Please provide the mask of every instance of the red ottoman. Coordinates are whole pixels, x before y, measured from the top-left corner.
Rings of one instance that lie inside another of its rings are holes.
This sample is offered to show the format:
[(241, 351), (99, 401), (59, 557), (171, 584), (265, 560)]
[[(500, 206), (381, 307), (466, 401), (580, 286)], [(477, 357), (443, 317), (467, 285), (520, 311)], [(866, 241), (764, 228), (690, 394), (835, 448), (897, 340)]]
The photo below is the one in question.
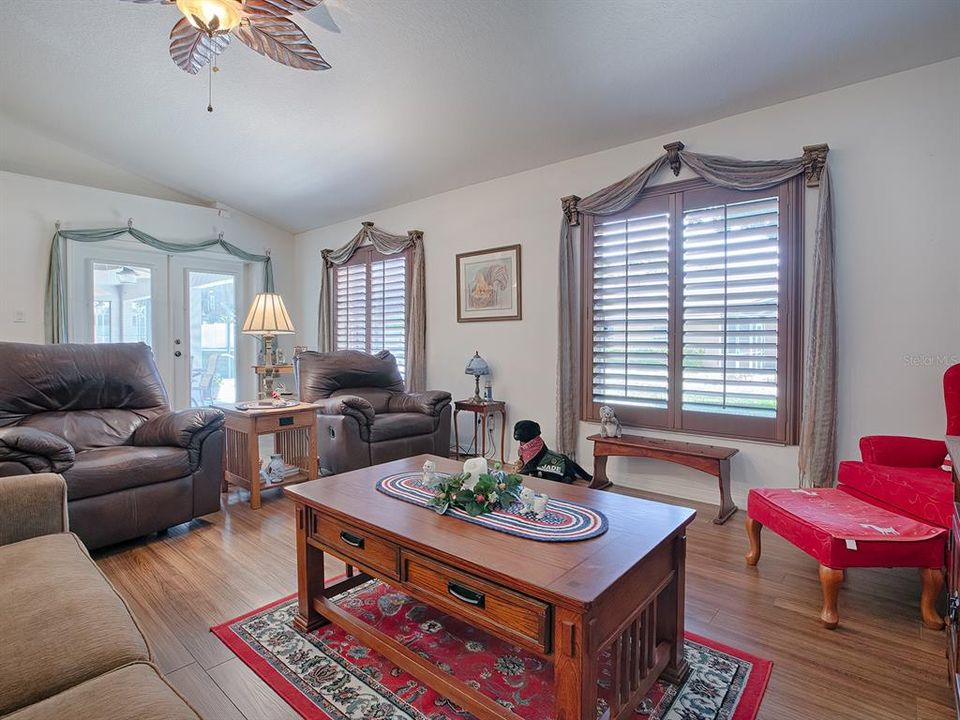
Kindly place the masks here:
[(839, 488), (796, 489), (784, 488), (761, 488), (749, 490), (746, 525), (751, 547), (746, 559), (749, 565), (756, 565), (761, 554), (760, 533), (764, 525), (820, 562), (819, 575), (823, 593), (822, 623), (831, 630), (838, 625), (837, 600), (845, 569), (851, 567), (918, 567), (922, 578), (921, 612), (924, 623), (933, 629), (943, 629), (943, 622), (934, 605), (943, 586), (943, 569), (948, 531), (874, 505)]

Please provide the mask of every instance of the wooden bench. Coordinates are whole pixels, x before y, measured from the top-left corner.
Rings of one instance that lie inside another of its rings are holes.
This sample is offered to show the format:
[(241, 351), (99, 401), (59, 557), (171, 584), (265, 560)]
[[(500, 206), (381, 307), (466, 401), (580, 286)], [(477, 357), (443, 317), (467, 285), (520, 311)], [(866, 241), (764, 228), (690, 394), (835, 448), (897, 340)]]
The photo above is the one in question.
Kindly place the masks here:
[(619, 438), (602, 436), (596, 433), (587, 439), (594, 442), (594, 477), (591, 487), (601, 489), (609, 487), (613, 484), (606, 475), (607, 458), (611, 456), (643, 457), (661, 460), (687, 466), (704, 472), (718, 479), (721, 506), (713, 523), (722, 524), (738, 510), (732, 499), (730, 481), (730, 458), (738, 452), (737, 448), (700, 444), (641, 436), (625, 435)]

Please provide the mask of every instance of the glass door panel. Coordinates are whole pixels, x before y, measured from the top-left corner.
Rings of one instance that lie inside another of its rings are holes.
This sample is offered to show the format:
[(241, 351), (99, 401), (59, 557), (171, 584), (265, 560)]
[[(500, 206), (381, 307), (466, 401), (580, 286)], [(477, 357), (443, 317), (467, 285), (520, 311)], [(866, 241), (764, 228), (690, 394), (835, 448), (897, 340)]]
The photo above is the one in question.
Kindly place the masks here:
[(150, 267), (92, 261), (92, 295), (86, 303), (86, 312), (92, 316), (92, 342), (97, 343), (141, 342), (153, 345), (153, 274)]
[(189, 341), (190, 381), (190, 406), (203, 406), (215, 402), (234, 403), (237, 399), (237, 279), (235, 274), (192, 270), (186, 270), (186, 286)]

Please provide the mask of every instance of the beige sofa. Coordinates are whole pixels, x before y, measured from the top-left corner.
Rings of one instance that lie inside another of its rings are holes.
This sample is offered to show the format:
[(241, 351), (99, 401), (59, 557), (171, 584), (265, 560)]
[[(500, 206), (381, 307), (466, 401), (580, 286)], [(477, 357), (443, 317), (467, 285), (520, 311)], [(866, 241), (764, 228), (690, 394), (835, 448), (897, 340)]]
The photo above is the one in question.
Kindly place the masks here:
[(62, 476), (51, 474), (38, 474), (0, 478), (0, 687), (0, 717), (4, 720), (37, 720), (57, 717), (81, 720), (199, 720), (199, 716), (163, 678), (153, 663), (150, 649), (132, 612), (90, 557), (80, 540), (67, 529), (66, 486)]

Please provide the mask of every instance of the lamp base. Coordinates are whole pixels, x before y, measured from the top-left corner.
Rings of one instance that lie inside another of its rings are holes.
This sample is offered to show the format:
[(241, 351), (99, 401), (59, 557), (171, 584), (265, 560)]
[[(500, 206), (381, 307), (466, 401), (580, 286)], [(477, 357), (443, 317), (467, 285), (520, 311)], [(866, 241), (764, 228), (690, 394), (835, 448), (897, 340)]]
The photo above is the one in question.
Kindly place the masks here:
[(484, 400), (480, 395), (479, 379), (480, 375), (475, 375), (475, 393), (473, 398), (470, 398), (470, 402), (472, 402), (476, 404), (480, 404), (484, 402)]

